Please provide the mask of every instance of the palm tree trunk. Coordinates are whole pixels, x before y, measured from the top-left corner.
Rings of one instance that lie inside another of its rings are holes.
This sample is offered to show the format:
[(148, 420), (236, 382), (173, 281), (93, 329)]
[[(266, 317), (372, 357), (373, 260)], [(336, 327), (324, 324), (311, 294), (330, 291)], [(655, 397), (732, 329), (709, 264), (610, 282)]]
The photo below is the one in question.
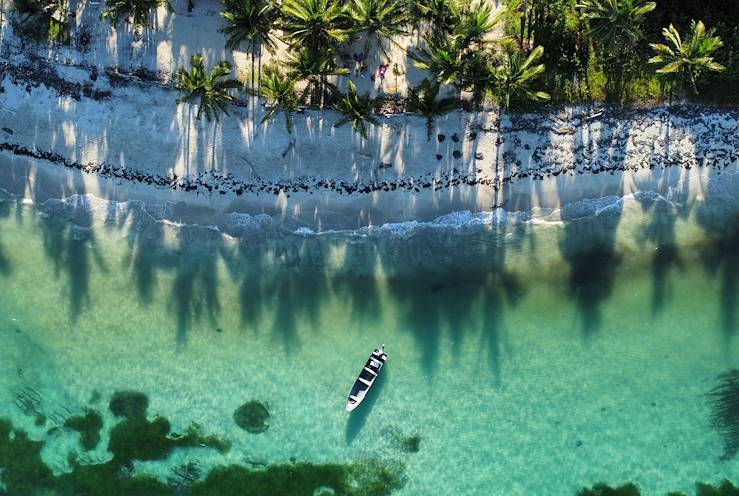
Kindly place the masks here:
[(519, 49), (523, 51), (523, 44), (525, 32), (526, 24), (526, 16), (528, 8), (528, 1), (524, 0), (523, 5), (520, 21), (520, 28)]
[(215, 170), (216, 150), (216, 146), (217, 128), (219, 120), (218, 122), (217, 118), (214, 122), (213, 129), (213, 133), (212, 146), (213, 150), (212, 153), (211, 170)]
[(255, 47), (254, 43), (252, 43), (251, 48), (251, 87), (252, 91), (256, 91), (255, 80)]
[(260, 42), (259, 47), (259, 57), (258, 68), (257, 85), (258, 83), (257, 95), (258, 99), (261, 95), (261, 86), (260, 81), (261, 83), (262, 53), (262, 45)]

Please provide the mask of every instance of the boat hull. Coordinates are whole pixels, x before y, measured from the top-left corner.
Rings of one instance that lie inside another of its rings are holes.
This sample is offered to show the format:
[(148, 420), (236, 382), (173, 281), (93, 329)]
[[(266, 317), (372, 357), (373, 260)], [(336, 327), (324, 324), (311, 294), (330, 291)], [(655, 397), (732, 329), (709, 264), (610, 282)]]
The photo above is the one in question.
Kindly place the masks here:
[(351, 412), (361, 404), (376, 381), (386, 361), (388, 356), (384, 351), (384, 345), (373, 351), (360, 372), (350, 392), (346, 407), (346, 411)]

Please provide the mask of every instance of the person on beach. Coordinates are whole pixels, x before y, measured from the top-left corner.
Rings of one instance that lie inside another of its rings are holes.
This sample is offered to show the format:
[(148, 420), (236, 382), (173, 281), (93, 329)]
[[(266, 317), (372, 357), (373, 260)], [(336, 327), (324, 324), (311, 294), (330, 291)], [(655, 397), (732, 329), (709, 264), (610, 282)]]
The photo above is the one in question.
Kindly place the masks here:
[(388, 65), (386, 64), (380, 64), (378, 70), (378, 74), (380, 81), (380, 85), (382, 88), (383, 82), (384, 84), (385, 75)]
[(361, 53), (354, 53), (353, 57), (355, 62), (355, 72), (359, 74), (361, 78), (364, 77), (365, 66), (364, 59), (364, 54), (360, 52)]

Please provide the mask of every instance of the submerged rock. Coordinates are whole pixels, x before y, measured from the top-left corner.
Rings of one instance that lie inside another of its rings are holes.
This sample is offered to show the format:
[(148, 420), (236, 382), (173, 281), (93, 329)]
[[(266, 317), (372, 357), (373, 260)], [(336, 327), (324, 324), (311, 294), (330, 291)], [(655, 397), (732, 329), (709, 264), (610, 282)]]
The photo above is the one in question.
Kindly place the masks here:
[(145, 417), (149, 403), (148, 397), (143, 393), (135, 391), (118, 391), (114, 393), (109, 404), (110, 411), (115, 415), (119, 417), (124, 417), (128, 419), (139, 417)]
[(266, 422), (270, 415), (266, 406), (256, 400), (252, 400), (242, 405), (234, 412), (233, 417), (235, 423), (241, 428), (251, 433), (260, 433), (265, 431), (270, 427)]
[(582, 488), (577, 494), (577, 496), (640, 496), (640, 490), (634, 483), (628, 483), (614, 488), (604, 483), (599, 483), (592, 486), (592, 488)]
[(103, 426), (103, 422), (102, 418), (98, 412), (94, 410), (88, 409), (84, 416), (77, 416), (71, 417), (64, 422), (64, 427), (70, 428), (79, 432), (81, 436), (80, 441), (83, 448), (88, 451), (96, 448), (100, 440), (100, 430)]
[(421, 437), (417, 435), (401, 438), (401, 447), (405, 452), (410, 453), (417, 453), (420, 449)]

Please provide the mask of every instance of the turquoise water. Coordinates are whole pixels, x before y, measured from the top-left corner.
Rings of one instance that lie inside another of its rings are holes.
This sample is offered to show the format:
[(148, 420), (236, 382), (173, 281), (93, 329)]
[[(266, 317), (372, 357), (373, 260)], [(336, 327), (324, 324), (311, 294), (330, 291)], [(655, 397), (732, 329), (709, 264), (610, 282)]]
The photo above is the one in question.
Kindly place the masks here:
[[(719, 374), (737, 365), (739, 221), (735, 204), (709, 195), (690, 207), (654, 195), (575, 206), (566, 223), (495, 213), (476, 216), (457, 214), (433, 223), (400, 225), (350, 232), (317, 234), (295, 233), (266, 218), (233, 217), (230, 231), (165, 221), (166, 209), (105, 202), (86, 196), (32, 203), (5, 194), (0, 207), (0, 415), (44, 444), (40, 457), (58, 478), (78, 465), (104, 464), (112, 458), (107, 439), (118, 421), (107, 405), (116, 390), (143, 391), (149, 398), (148, 417), (163, 416), (181, 434), (194, 422), (232, 444), (227, 453), (206, 447), (178, 447), (162, 460), (136, 460), (116, 477), (150, 474), (165, 484), (175, 468), (195, 460), (203, 476), (218, 466), (237, 464), (256, 472), (302, 464), (390, 468), (393, 478), (369, 489), (356, 482), (357, 494), (572, 494), (601, 480), (613, 485), (634, 481), (646, 495), (679, 490), (691, 495), (696, 481), (714, 482), (737, 476), (737, 460), (722, 460), (722, 439), (709, 423), (711, 407), (707, 397)], [(352, 416), (343, 411), (347, 393), (369, 352), (383, 342), (389, 354), (387, 368), (371, 397)], [(82, 449), (77, 432), (62, 425), (90, 407), (102, 414), (101, 442), (91, 452)], [(254, 435), (237, 427), (231, 414), (250, 399), (262, 402), (269, 409), (268, 430)], [(343, 494), (329, 483), (301, 488), (301, 494)], [(10, 468), (2, 468), (0, 480), (6, 483)]]

